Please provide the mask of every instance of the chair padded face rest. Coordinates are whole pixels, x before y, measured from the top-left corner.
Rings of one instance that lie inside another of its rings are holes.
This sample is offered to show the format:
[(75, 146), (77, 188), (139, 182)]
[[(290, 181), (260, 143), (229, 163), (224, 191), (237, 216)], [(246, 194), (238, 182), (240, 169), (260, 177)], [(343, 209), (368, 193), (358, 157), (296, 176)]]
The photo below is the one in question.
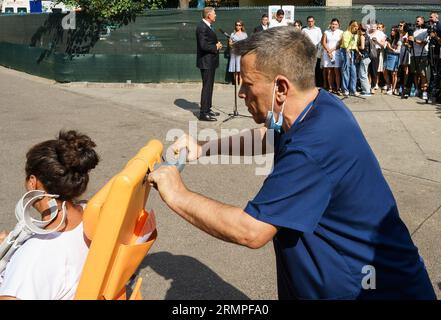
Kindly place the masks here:
[(110, 191), (112, 185), (116, 177), (113, 177), (104, 187), (89, 200), (83, 214), (83, 223), (84, 233), (89, 240), (92, 240), (95, 234), (95, 232), (99, 222), (100, 214), (102, 207), (104, 204)]

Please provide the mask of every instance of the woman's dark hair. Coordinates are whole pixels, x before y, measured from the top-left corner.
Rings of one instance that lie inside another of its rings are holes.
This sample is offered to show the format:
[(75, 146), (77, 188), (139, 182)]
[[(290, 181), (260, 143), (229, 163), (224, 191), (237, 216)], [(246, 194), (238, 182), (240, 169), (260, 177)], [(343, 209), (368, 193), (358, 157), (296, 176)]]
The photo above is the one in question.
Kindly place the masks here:
[[(398, 45), (397, 44), (400, 38), (400, 34), (399, 31), (398, 26), (393, 26), (391, 29), (390, 37), (391, 43), (392, 46)], [(392, 35), (393, 31), (396, 34)]]
[(300, 20), (295, 20), (293, 24), (295, 25), (296, 23), (299, 24), (300, 27), (304, 26), (302, 25), (302, 21)]
[(333, 22), (337, 22), (340, 26), (340, 23), (339, 19), (335, 18), (333, 18), (330, 23), (331, 25)]
[(413, 34), (414, 29), (414, 26), (410, 23), (405, 23), (403, 27), (403, 32), (405, 33), (409, 33), (411, 36), (412, 34), (410, 34), (412, 32)]
[(71, 130), (69, 131), (60, 131), (58, 139), (45, 141), (34, 146), (26, 153), (26, 180), (33, 174), (42, 183), (47, 193), (54, 194), (58, 194), (60, 200), (73, 200), (82, 194), (86, 190), (89, 179), (89, 171), (97, 166), (100, 158), (93, 148), (97, 145), (86, 135)]

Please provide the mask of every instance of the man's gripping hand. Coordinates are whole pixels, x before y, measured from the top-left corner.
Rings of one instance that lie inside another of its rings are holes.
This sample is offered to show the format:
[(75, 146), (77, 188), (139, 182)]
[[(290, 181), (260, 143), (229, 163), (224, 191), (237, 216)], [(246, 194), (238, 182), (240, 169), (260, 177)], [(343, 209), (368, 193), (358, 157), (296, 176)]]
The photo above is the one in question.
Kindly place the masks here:
[(148, 174), (148, 182), (156, 185), (162, 199), (167, 205), (173, 209), (173, 200), (175, 200), (188, 191), (183, 183), (179, 172), (175, 166), (162, 166), (152, 172)]

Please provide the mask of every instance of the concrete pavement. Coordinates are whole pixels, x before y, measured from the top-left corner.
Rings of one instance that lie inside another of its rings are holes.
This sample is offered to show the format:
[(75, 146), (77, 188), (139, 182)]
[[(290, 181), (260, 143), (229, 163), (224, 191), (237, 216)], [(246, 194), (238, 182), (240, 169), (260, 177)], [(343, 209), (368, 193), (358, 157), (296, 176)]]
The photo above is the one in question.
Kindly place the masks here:
[[(0, 229), (10, 229), (15, 223), (13, 212), (15, 203), (23, 193), (25, 152), (35, 143), (54, 137), (60, 129), (75, 128), (88, 134), (96, 141), (102, 161), (92, 173), (86, 199), (98, 190), (110, 177), (121, 169), (129, 158), (150, 139), (157, 138), (166, 143), (167, 132), (174, 127), (188, 131), (189, 121), (196, 120), (201, 85), (197, 83), (128, 85), (75, 83), (60, 84), (0, 67), (1, 108), (0, 125), (0, 177), (3, 182), (0, 186)], [(398, 202), (400, 213), (424, 259), (437, 294), (441, 297), (441, 215), (441, 106), (426, 105), (416, 98), (402, 100), (394, 96), (376, 95), (367, 99), (351, 97), (344, 100), (356, 117), (377, 157)], [(157, 214), (159, 238), (142, 265), (140, 273), (144, 278), (143, 295), (145, 299), (273, 299), (277, 298), (274, 254), (271, 243), (259, 250), (251, 250), (217, 240), (196, 229), (171, 212), (161, 201), (156, 192), (152, 190), (147, 208), (154, 208)], [(223, 202), (243, 207), (258, 191), (265, 177), (254, 175), (256, 165), (237, 164), (233, 165), (187, 165), (182, 177), (189, 188)], [(234, 86), (215, 84), (214, 108), (221, 113), (220, 119), (226, 119), (234, 107)], [(251, 118), (239, 117), (224, 123), (196, 123), (199, 129), (214, 128), (219, 132), (223, 129), (256, 127)], [(242, 101), (238, 101), (239, 112), (244, 115), (249, 114)]]

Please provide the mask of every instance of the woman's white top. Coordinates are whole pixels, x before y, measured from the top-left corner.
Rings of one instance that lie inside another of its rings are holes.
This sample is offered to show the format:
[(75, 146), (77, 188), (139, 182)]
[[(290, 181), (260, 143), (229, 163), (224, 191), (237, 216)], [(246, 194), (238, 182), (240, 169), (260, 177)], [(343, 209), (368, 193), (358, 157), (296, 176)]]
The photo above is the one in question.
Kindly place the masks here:
[(330, 49), (335, 49), (337, 45), (337, 43), (341, 40), (343, 32), (342, 30), (338, 29), (334, 30), (336, 31), (327, 30), (324, 32), (326, 36), (326, 44), (329, 50)]
[[(343, 31), (339, 29), (334, 30), (336, 31), (326, 30), (324, 33), (326, 37), (326, 44), (328, 49), (336, 49), (338, 43), (341, 39), (343, 34)], [(332, 53), (333, 59), (330, 59), (330, 58), (325, 50), (323, 48), (322, 59), (323, 67), (326, 68), (334, 67), (337, 68), (341, 67), (341, 61), (340, 52), (337, 50)], [(331, 62), (334, 61), (334, 63)]]
[(32, 300), (64, 300), (73, 299), (75, 294), (89, 249), (84, 239), (83, 228), (83, 223), (80, 223), (76, 228), (70, 231), (62, 232), (56, 232), (46, 235), (35, 235), (24, 243), (14, 254), (0, 278), (0, 295), (5, 296), (12, 296), (19, 299)]

